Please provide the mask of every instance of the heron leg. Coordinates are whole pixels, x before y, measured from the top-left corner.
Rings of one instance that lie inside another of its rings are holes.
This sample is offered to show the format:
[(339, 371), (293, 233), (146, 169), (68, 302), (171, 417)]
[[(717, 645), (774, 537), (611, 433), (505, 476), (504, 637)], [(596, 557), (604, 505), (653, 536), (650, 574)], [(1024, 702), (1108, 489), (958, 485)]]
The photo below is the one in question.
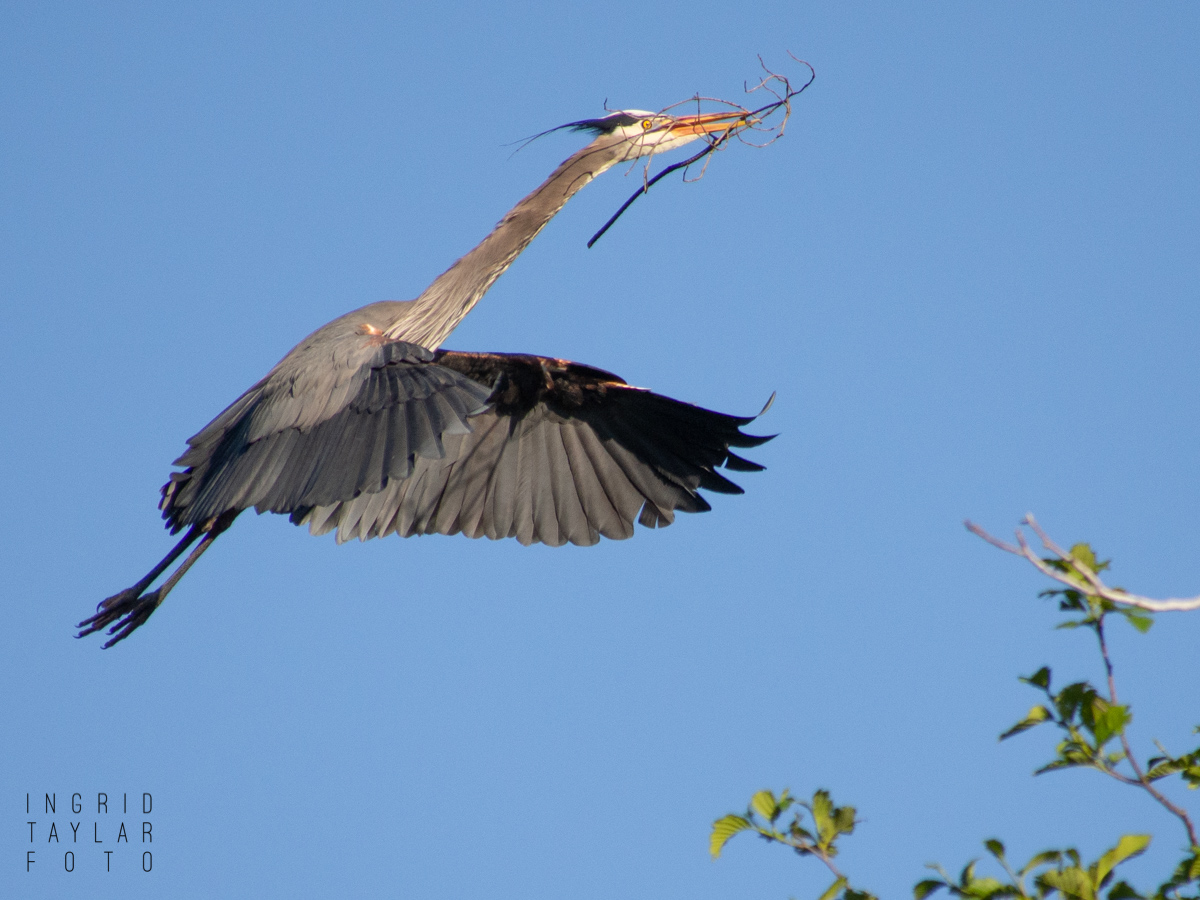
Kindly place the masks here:
[[(79, 623), (80, 632), (75, 637), (80, 638), (110, 626), (108, 633), (114, 636), (103, 645), (104, 650), (122, 640), (144, 623), (188, 570), (219, 535), (230, 526), (238, 511), (234, 511), (214, 518), (200, 525), (193, 525), (183, 539), (142, 579), (133, 586), (104, 600), (98, 605), (96, 614)], [(161, 586), (145, 594), (146, 590), (198, 537), (201, 541)]]

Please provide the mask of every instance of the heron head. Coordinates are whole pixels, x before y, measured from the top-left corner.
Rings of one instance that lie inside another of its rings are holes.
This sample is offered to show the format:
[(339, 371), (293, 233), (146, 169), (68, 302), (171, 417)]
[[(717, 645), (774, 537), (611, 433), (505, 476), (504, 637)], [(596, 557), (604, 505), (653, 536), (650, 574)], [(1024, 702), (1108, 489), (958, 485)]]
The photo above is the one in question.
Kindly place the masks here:
[(727, 133), (734, 133), (754, 123), (753, 117), (746, 111), (734, 110), (683, 116), (637, 110), (619, 110), (601, 118), (571, 123), (565, 127), (597, 135), (597, 141), (605, 137), (613, 145), (623, 145), (627, 150), (619, 161), (627, 161), (668, 151), (709, 135), (715, 138)]

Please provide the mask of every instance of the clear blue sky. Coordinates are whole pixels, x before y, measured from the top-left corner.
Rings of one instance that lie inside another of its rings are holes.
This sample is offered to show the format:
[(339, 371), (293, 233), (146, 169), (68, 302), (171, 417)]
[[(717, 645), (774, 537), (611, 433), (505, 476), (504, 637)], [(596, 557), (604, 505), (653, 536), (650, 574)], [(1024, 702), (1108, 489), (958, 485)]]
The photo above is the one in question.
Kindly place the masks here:
[[(1015, 678), (1051, 661), (1063, 678), (1098, 676), (1085, 635), (1057, 632), (1037, 575), (963, 531), (966, 516), (1004, 533), (1029, 509), (1062, 541), (1087, 539), (1116, 559), (1114, 581), (1156, 596), (1199, 592), (1200, 194), (1200, 10), (1195, 5), (833, 4), (748, 4), (229, 4), (6, 4), (0, 11), (0, 463), (6, 522), (0, 555), (6, 627), (0, 633), (0, 894), (6, 897), (780, 898), (814, 896), (828, 883), (819, 867), (744, 838), (710, 862), (707, 828), (762, 787), (829, 788), (866, 819), (841, 859), (859, 884), (901, 899), (933, 859), (956, 869), (998, 835), (1019, 855), (1069, 843), (1093, 855), (1128, 830), (1155, 833), (1155, 851), (1131, 872), (1146, 887), (1182, 843), (1176, 826), (1149, 803), (1076, 772), (1031, 779), (1051, 736), (995, 740), (1035, 699)], [(590, 252), (584, 242), (636, 185), (615, 170), (579, 194), (447, 342), (456, 349), (546, 352), (614, 370), (633, 383), (725, 411), (751, 413), (779, 391), (761, 427), (780, 436), (753, 454), (768, 470), (738, 477), (748, 493), (626, 542), (560, 550), (441, 537), (335, 545), (272, 517), (242, 517), (135, 638), (109, 651), (70, 635), (99, 600), (134, 581), (171, 546), (154, 504), (183, 442), (313, 328), (365, 302), (413, 297), (580, 143), (560, 133), (512, 154), (515, 140), (610, 107), (659, 108), (698, 93), (736, 98), (763, 56), (785, 70), (788, 49), (818, 70), (781, 143), (719, 155), (699, 184), (663, 183)], [(1200, 618), (1164, 618), (1145, 639), (1120, 631), (1113, 640), (1138, 743), (1184, 749), (1200, 716)], [(52, 843), (28, 876), (26, 793), (154, 793), (154, 873), (144, 876), (127, 848), (106, 875), (93, 843), (68, 877)]]

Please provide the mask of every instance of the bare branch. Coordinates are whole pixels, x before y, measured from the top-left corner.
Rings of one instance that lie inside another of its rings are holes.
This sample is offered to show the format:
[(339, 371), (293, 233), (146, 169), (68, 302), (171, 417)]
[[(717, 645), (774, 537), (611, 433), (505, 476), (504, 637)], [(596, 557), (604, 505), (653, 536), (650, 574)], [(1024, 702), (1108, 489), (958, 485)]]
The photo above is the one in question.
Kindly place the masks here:
[(1069, 572), (1054, 569), (1030, 547), (1020, 527), (1016, 531), (1017, 547), (1002, 541), (969, 520), (964, 523), (968, 530), (999, 549), (1026, 559), (1045, 575), (1073, 589), (1097, 596), (1114, 603), (1138, 608), (1151, 612), (1185, 611), (1200, 609), (1200, 596), (1186, 599), (1171, 598), (1164, 600), (1156, 600), (1107, 586), (1090, 567), (1056, 544), (1045, 532), (1030, 512), (1020, 524), (1034, 531), (1046, 551), (1068, 566)]
[(969, 520), (964, 522), (966, 528), (970, 531), (994, 546), (1006, 552), (1016, 555), (1023, 555), (1020, 549), (993, 536), (977, 525)]

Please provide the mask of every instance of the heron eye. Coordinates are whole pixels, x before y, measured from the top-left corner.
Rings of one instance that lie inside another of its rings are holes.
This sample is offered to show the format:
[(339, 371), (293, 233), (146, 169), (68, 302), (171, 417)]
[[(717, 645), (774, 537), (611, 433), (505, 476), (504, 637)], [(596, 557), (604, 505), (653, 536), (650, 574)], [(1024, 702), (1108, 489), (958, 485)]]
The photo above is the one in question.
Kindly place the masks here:
[(653, 123), (648, 119), (644, 119), (641, 124), (644, 131), (649, 131), (653, 127)]

